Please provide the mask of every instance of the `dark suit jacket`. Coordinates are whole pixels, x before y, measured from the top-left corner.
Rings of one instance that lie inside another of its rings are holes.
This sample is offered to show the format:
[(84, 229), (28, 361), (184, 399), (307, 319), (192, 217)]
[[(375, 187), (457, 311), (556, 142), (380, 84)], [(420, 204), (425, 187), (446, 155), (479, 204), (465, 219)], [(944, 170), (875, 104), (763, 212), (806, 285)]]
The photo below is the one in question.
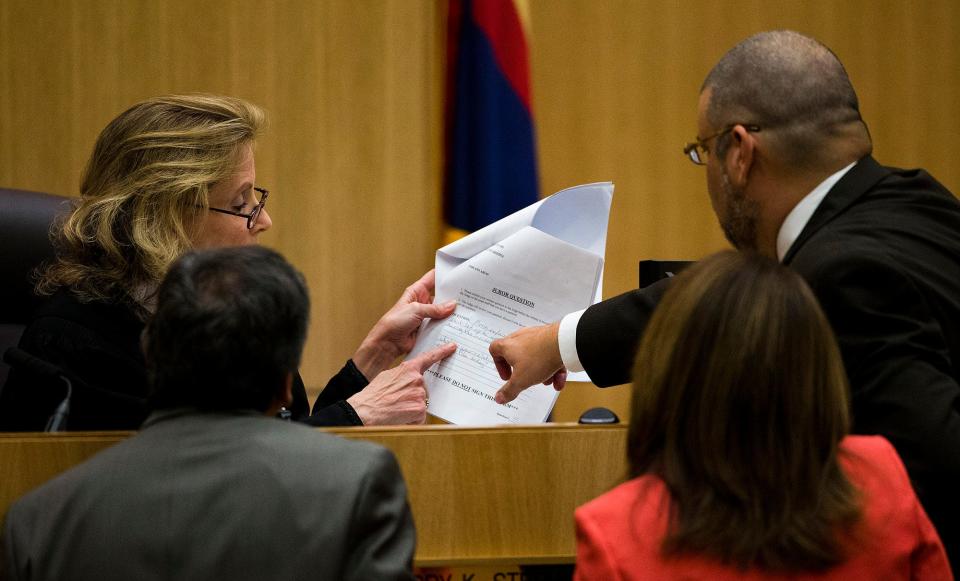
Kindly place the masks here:
[[(61, 368), (75, 384), (68, 426), (71, 430), (137, 429), (147, 415), (148, 386), (145, 362), (140, 349), (140, 336), (145, 325), (127, 306), (103, 302), (81, 303), (68, 291), (60, 291), (41, 307), (21, 338), (19, 348)], [(40, 431), (66, 392), (62, 382), (36, 375), (29, 370), (13, 368), (0, 394), (0, 431)], [(300, 374), (295, 376), (291, 409), (294, 419), (316, 426), (337, 426), (362, 425), (361, 421), (346, 399), (367, 385), (366, 379), (350, 361), (331, 379), (316, 401), (312, 416)]]
[(223, 579), (239, 580), (290, 579), (413, 579), (411, 568), (416, 538), (406, 488), (396, 460), (389, 451), (372, 443), (351, 441), (295, 424), (251, 413), (201, 413), (184, 409), (154, 412), (137, 435), (110, 448), (29, 493), (9, 509), (3, 531), (3, 553), (8, 579), (108, 581), (112, 580)]
[[(836, 333), (850, 381), (855, 433), (885, 435), (895, 446), (905, 462), (923, 504), (938, 529), (955, 567), (960, 563), (960, 399), (960, 201), (923, 170), (904, 170), (882, 167), (869, 155), (857, 164), (833, 187), (782, 261), (801, 274), (816, 294)], [(641, 291), (629, 292), (589, 308), (581, 318), (577, 332), (577, 352), (593, 382), (604, 386), (628, 382), (635, 350), (641, 332), (668, 282), (664, 281)]]

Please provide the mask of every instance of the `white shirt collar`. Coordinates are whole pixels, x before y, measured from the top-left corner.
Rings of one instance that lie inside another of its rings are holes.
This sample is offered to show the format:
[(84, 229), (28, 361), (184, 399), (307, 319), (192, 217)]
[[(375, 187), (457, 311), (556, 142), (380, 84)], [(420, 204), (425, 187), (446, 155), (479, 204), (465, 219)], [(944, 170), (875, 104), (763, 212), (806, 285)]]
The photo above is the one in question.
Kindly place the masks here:
[(782, 261), (787, 252), (796, 240), (828, 193), (833, 187), (857, 162), (853, 162), (825, 179), (808, 194), (793, 208), (784, 221), (778, 233), (777, 240), (777, 252), (778, 260)]

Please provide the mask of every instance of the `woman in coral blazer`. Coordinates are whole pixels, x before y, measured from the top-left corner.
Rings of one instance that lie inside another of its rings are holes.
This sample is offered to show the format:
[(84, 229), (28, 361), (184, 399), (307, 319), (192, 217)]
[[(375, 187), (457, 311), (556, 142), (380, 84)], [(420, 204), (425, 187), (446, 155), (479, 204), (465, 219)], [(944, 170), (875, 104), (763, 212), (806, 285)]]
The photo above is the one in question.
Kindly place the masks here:
[(634, 395), (627, 449), (631, 480), (576, 510), (578, 548), (576, 578), (581, 579), (924, 579), (940, 581), (953, 579), (941, 541), (916, 498), (904, 467), (892, 446), (881, 437), (847, 436), (849, 423), (846, 376), (833, 334), (813, 295), (799, 276), (772, 260), (753, 254), (726, 252), (707, 258), (677, 277), (653, 316), (639, 348), (634, 374)]

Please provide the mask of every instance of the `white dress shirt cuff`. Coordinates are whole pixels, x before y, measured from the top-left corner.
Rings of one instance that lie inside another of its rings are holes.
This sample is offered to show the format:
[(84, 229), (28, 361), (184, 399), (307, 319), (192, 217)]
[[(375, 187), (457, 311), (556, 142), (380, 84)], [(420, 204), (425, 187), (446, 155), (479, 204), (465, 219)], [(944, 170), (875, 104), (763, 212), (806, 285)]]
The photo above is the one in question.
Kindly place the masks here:
[(560, 323), (558, 333), (558, 341), (561, 358), (566, 368), (569, 372), (579, 372), (584, 370), (578, 356), (576, 344), (576, 333), (579, 321), (586, 309), (565, 315)]

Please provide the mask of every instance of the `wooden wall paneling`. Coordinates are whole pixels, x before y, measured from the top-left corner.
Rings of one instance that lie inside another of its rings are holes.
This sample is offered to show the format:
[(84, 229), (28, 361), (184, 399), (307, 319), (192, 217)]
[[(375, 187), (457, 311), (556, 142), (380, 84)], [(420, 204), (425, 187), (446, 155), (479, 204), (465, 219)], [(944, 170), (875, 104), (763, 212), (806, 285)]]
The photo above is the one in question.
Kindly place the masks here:
[(337, 5), (328, 9), (327, 17), (336, 22), (322, 43), (325, 100), (319, 129), (328, 133), (322, 155), (325, 172), (318, 177), (317, 204), (311, 206), (311, 224), (302, 223), (302, 212), (292, 218), (300, 237), (311, 236), (320, 240), (311, 259), (319, 266), (308, 271), (314, 300), (314, 323), (302, 370), (309, 383), (320, 386), (348, 358), (373, 323), (397, 299), (404, 288), (432, 266), (439, 230), (438, 152), (439, 126), (432, 107), (436, 106), (435, 50), (436, 28), (431, 3), (380, 2)]

